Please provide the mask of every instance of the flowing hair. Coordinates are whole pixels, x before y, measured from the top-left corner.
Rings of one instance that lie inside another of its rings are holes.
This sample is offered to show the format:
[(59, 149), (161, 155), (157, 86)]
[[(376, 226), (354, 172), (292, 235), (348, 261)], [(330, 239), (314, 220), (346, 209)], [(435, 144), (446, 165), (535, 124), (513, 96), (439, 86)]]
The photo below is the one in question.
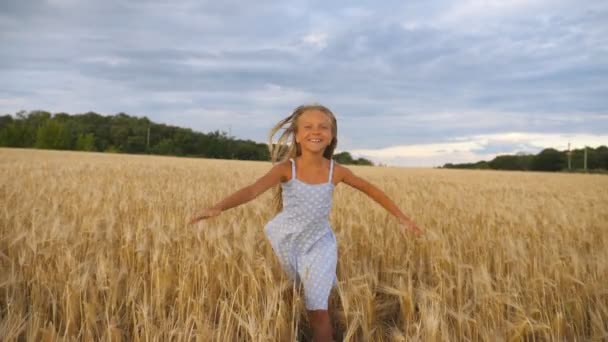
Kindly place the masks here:
[[(296, 108), (291, 115), (278, 122), (271, 130), (269, 134), (269, 143), (270, 157), (273, 164), (282, 162), (301, 155), (300, 145), (296, 141), (295, 136), (298, 130), (298, 119), (303, 113), (309, 110), (317, 110), (323, 112), (331, 119), (332, 141), (325, 149), (323, 155), (326, 159), (331, 160), (335, 149), (337, 145), (337, 121), (333, 113), (325, 106), (318, 104), (303, 105)], [(277, 213), (282, 210), (283, 206), (282, 199), (282, 190), (281, 186), (277, 186), (275, 190), (274, 203), (275, 209)], [(282, 129), (284, 130), (279, 136), (277, 141), (273, 143), (273, 138), (277, 132)]]

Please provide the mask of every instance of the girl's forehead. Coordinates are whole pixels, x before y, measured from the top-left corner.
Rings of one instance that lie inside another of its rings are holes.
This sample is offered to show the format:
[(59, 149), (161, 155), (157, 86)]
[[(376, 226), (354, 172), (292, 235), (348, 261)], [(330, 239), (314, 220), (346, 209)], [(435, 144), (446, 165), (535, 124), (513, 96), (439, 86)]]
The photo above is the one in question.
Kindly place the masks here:
[(307, 110), (300, 115), (297, 121), (301, 123), (306, 122), (324, 122), (331, 123), (331, 119), (329, 115), (326, 113), (322, 111), (315, 109), (310, 109), (312, 110)]

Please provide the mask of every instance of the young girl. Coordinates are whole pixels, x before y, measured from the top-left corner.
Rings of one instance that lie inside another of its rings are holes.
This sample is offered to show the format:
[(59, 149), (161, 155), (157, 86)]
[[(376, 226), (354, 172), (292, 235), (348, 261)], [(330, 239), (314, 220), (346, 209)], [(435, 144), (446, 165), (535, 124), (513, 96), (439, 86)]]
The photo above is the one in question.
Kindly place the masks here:
[[(419, 235), (420, 230), (381, 190), (331, 159), (337, 144), (337, 124), (335, 116), (328, 108), (320, 105), (299, 106), (291, 115), (278, 123), (271, 131), (269, 144), (272, 162), (276, 163), (269, 172), (250, 185), (234, 193), (210, 208), (204, 209), (192, 219), (191, 223), (219, 215), (221, 212), (252, 200), (270, 188), (280, 184), (275, 200), (278, 214), (265, 226), (264, 231), (285, 271), (291, 279), (303, 284), (306, 307), (308, 311), (315, 341), (332, 341), (332, 331), (328, 308), (328, 300), (331, 290), (336, 284), (337, 247), (335, 237), (329, 222), (334, 186), (343, 182), (365, 193), (397, 218), (403, 227)], [(284, 131), (275, 145), (272, 140), (275, 133), (283, 127)]]

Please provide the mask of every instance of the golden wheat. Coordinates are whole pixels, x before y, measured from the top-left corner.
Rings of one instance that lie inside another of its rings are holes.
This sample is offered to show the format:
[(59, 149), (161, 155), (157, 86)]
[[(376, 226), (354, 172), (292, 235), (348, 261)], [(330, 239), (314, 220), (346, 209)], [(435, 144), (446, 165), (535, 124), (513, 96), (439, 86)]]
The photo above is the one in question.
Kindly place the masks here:
[[(270, 191), (249, 203), (196, 226), (187, 226), (187, 220), (199, 209), (254, 181), (269, 169), (271, 163), (11, 149), (0, 149), (0, 335), (6, 340), (96, 340), (281, 341), (308, 340), (310, 333), (300, 292), (287, 281), (262, 231), (272, 214)], [(347, 341), (564, 340), (608, 340), (608, 176), (595, 175), (352, 167), (353, 171), (380, 187), (427, 232), (417, 239), (401, 233), (396, 220), (366, 196), (342, 184), (336, 188), (331, 221), (339, 243), (338, 285), (329, 302), (337, 336)]]

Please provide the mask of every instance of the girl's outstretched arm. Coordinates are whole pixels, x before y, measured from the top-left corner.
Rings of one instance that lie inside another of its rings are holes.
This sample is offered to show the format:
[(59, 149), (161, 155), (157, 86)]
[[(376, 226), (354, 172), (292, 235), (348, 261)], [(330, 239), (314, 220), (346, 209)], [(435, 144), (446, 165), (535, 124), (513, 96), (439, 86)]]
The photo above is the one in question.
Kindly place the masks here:
[(417, 235), (421, 233), (420, 228), (408, 217), (400, 210), (397, 206), (383, 191), (364, 179), (353, 174), (352, 171), (347, 168), (340, 165), (336, 164), (337, 168), (336, 169), (339, 180), (364, 193), (378, 203), (398, 219), (401, 224)]
[(285, 161), (272, 167), (272, 169), (254, 183), (235, 192), (222, 200), (210, 208), (204, 208), (190, 220), (190, 224), (194, 224), (201, 220), (219, 215), (223, 211), (240, 205), (252, 200), (270, 188), (278, 184), (286, 173), (286, 166)]

